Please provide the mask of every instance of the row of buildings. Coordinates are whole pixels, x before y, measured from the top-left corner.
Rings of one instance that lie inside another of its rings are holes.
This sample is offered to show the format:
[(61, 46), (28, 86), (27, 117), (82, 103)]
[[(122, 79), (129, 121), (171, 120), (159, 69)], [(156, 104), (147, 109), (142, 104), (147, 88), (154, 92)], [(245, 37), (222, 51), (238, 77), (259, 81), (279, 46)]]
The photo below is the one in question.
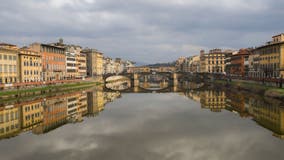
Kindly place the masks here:
[(18, 83), (19, 82), (24, 83), (33, 82), (48, 81), (72, 79), (98, 76), (105, 74), (123, 72), (127, 67), (135, 65), (130, 61), (123, 61), (119, 59), (112, 60), (111, 58), (105, 58), (102, 53), (95, 49), (83, 48), (81, 46), (75, 45), (64, 44), (62, 38), (58, 41), (60, 42), (47, 44), (39, 43), (34, 43), (26, 47), (20, 48), (15, 45), (3, 43), (0, 44), (0, 84)]
[(13, 137), (21, 133), (27, 131), (31, 131), (35, 134), (42, 134), (48, 132), (65, 124), (70, 123), (74, 123), (83, 121), (84, 116), (90, 117), (94, 117), (100, 112), (104, 110), (105, 104), (114, 100), (115, 99), (120, 97), (120, 93), (116, 92), (103, 92), (102, 89), (99, 89), (95, 91), (85, 92), (75, 92), (71, 94), (67, 94), (62, 96), (57, 96), (44, 99), (36, 100), (23, 103), (19, 104), (9, 105), (0, 106), (0, 139), (5, 138)]
[(216, 73), (232, 75), (240, 76), (245, 77), (264, 78), (268, 77), (271, 78), (273, 77), (278, 78), (284, 76), (284, 34), (278, 34), (280, 35), (273, 36), (272, 40), (261, 46), (253, 48), (249, 48), (241, 49), (237, 51), (231, 50), (227, 50), (215, 49), (211, 50), (207, 53), (203, 50), (201, 50), (199, 55), (188, 57), (180, 57), (176, 62), (176, 67), (178, 71), (185, 72), (211, 73)]

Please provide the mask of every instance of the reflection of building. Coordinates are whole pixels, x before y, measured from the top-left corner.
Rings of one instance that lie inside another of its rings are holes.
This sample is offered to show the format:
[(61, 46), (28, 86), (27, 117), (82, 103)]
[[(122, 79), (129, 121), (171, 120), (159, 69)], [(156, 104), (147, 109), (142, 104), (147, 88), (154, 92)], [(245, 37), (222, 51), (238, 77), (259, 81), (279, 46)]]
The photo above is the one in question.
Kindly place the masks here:
[(66, 97), (56, 97), (54, 98), (45, 100), (43, 103), (44, 110), (43, 113), (43, 123), (38, 127), (34, 129), (33, 130), (34, 133), (39, 134), (45, 133), (67, 123), (67, 102)]
[(190, 91), (184, 93), (185, 96), (197, 102), (200, 102), (201, 98), (201, 93), (197, 91), (190, 90)]
[(254, 120), (259, 124), (264, 127), (274, 132), (274, 136), (276, 136), (282, 139), (284, 139), (284, 108), (280, 106), (279, 102), (272, 102), (268, 103), (263, 101), (251, 99), (250, 102), (250, 107), (249, 111), (251, 115), (253, 115)]
[(17, 107), (12, 105), (10, 106), (0, 107), (0, 139), (3, 138), (7, 138), (12, 137), (18, 134), (19, 134), (21, 128), (20, 121), (20, 107)]
[(205, 109), (209, 109), (213, 112), (221, 112), (221, 110), (226, 108), (226, 99), (225, 92), (223, 91), (217, 91), (209, 90), (201, 93), (201, 97), (200, 101), (201, 103), (201, 107)]
[(67, 96), (67, 118), (73, 120), (73, 122), (77, 121), (81, 121), (82, 117), (82, 116), (87, 114), (87, 95), (84, 91), (83, 93), (78, 92), (80, 93), (76, 93), (69, 96)]
[(248, 112), (248, 110), (247, 108), (249, 107), (246, 102), (245, 96), (242, 94), (240, 94), (232, 92), (226, 92), (226, 109), (230, 111), (235, 111), (239, 113), (241, 117), (248, 117), (250, 116)]
[(25, 129), (34, 128), (35, 126), (43, 121), (43, 109), (42, 102), (40, 101), (33, 101), (35, 102), (30, 102), (21, 106), (22, 108), (22, 128)]
[(14, 45), (1, 43), (0, 46), (0, 84), (3, 83), (5, 84), (10, 83), (15, 83), (19, 81), (18, 66), (18, 53), (17, 49), (19, 49)]
[(101, 111), (104, 110), (104, 103), (105, 105), (104, 99), (104, 95), (103, 91), (99, 90), (95, 90), (97, 91), (88, 92), (87, 94), (88, 104), (88, 114), (92, 116), (96, 115), (97, 114)]
[(42, 69), (42, 58), (39, 52), (34, 51), (26, 48), (24, 48), (20, 50), (19, 57), (19, 62), (20, 70), (19, 68), (20, 76), (20, 80), (22, 83), (27, 82), (36, 82), (41, 81)]
[(116, 99), (120, 97), (121, 95), (121, 93), (119, 92), (105, 92), (104, 95), (105, 103), (112, 102)]
[(79, 114), (80, 112), (83, 116), (87, 114), (88, 112), (88, 107), (87, 98), (87, 94), (85, 91), (83, 94), (82, 92), (78, 100), (78, 108)]

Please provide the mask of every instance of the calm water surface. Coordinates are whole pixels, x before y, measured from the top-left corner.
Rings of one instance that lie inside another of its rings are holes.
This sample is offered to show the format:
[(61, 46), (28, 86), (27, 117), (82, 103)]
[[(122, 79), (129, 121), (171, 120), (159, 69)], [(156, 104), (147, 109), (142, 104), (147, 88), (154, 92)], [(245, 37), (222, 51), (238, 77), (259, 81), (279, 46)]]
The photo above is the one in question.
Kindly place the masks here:
[(1, 107), (0, 114), (0, 156), (0, 160), (31, 160), (72, 159), (76, 160), (99, 159), (108, 160), (112, 159), (119, 160), (189, 160), (238, 160), (242, 159), (255, 160), (276, 160), (284, 159), (284, 143), (282, 139), (284, 134), (284, 110), (281, 102), (274, 100), (268, 100), (241, 94), (212, 90), (191, 91), (176, 93), (126, 93), (95, 91), (77, 92), (62, 96), (58, 96), (11, 105), (6, 104)]

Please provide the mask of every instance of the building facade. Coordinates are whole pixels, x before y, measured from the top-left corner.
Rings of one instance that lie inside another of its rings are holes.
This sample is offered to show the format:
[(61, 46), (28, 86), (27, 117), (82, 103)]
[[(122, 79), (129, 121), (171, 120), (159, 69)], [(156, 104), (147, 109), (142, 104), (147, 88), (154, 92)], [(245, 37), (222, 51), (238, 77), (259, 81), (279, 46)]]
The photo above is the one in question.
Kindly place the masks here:
[(77, 65), (78, 74), (77, 77), (80, 78), (85, 78), (87, 75), (87, 55), (83, 53), (80, 52), (80, 53), (76, 55), (76, 59)]
[(250, 49), (241, 49), (235, 54), (231, 55), (230, 60), (230, 64), (227, 64), (226, 67), (226, 73), (230, 75), (243, 76), (248, 76), (249, 70), (249, 56), (252, 52), (252, 50)]
[(46, 44), (34, 43), (30, 45), (30, 47), (31, 49), (41, 53), (42, 57), (42, 77), (43, 81), (63, 80), (66, 78), (66, 61), (65, 48), (63, 47)]
[(84, 49), (83, 51), (82, 49), (82, 53), (87, 55), (87, 75), (90, 76), (99, 76), (103, 74), (103, 53), (101, 53), (94, 49)]
[(19, 82), (19, 74), (18, 67), (19, 69), (18, 54), (18, 49), (16, 45), (8, 44), (1, 43), (0, 46), (0, 84), (6, 84), (15, 83)]
[(272, 37), (273, 41), (267, 42), (265, 45), (255, 48), (253, 53), (259, 55), (259, 70), (257, 74), (258, 76), (263, 78), (276, 77), (283, 77), (284, 75), (284, 34), (280, 34)]
[(24, 83), (31, 82), (37, 82), (42, 81), (42, 77), (41, 79), (42, 73), (42, 57), (39, 52), (31, 50), (32, 49), (22, 48), (19, 52), (19, 64), (20, 78), (20, 82)]

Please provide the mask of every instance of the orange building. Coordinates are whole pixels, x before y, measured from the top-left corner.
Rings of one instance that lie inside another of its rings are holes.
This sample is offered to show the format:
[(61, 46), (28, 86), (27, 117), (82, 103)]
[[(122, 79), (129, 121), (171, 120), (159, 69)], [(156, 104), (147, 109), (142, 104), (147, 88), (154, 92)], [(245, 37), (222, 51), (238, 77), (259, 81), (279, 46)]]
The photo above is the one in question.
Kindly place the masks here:
[(226, 70), (229, 71), (229, 74), (234, 75), (243, 76), (247, 76), (249, 71), (249, 55), (253, 52), (249, 49), (240, 49), (238, 53), (230, 57), (230, 64), (226, 66)]
[(65, 49), (64, 47), (56, 46), (45, 44), (33, 43), (35, 44), (31, 44), (30, 48), (36, 51), (41, 52), (42, 58), (42, 77), (44, 81), (61, 80), (65, 79), (66, 75), (66, 60)]

